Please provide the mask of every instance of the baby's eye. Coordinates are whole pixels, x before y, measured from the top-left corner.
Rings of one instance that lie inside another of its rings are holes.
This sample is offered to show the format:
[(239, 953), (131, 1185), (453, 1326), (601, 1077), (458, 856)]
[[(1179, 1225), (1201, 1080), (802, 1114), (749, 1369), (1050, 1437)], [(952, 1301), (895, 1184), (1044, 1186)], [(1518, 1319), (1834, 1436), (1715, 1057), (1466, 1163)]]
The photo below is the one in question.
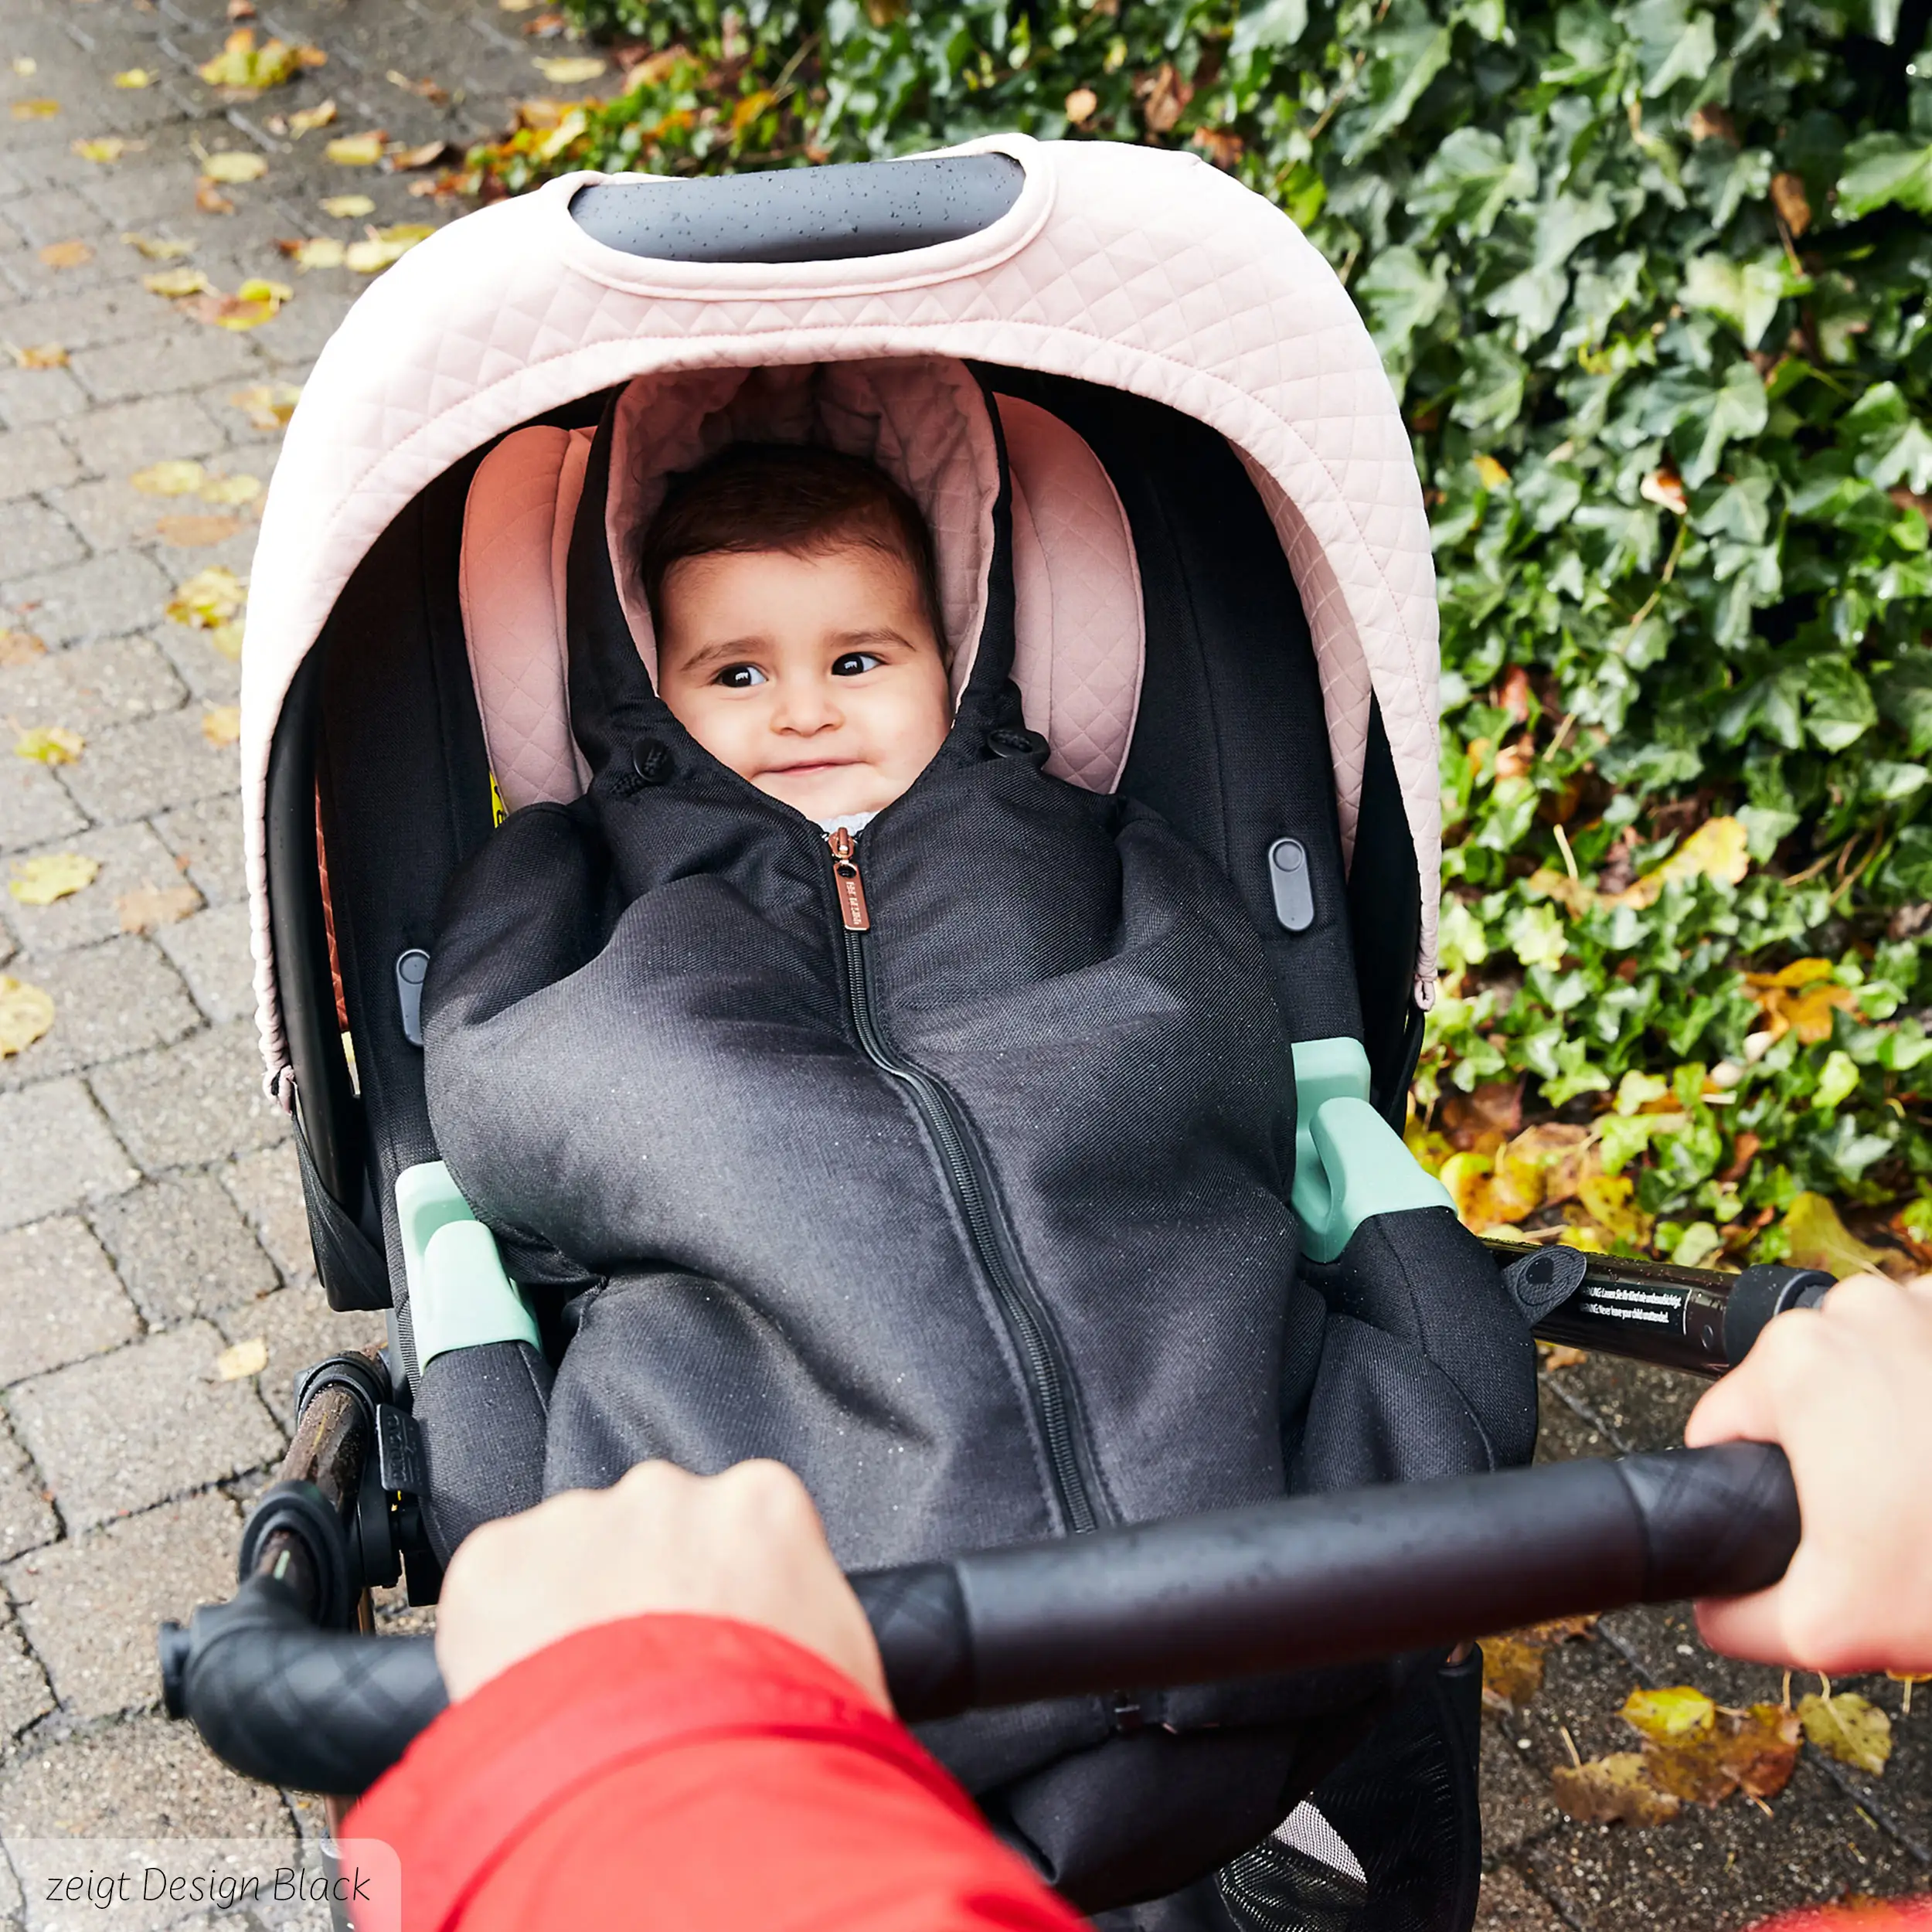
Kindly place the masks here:
[(719, 672), (714, 680), (715, 684), (730, 689), (747, 689), (767, 682), (766, 674), (756, 666), (747, 663), (727, 666)]
[(877, 655), (862, 651), (852, 651), (842, 655), (835, 660), (832, 668), (832, 675), (846, 677), (859, 675), (879, 666), (883, 661)]

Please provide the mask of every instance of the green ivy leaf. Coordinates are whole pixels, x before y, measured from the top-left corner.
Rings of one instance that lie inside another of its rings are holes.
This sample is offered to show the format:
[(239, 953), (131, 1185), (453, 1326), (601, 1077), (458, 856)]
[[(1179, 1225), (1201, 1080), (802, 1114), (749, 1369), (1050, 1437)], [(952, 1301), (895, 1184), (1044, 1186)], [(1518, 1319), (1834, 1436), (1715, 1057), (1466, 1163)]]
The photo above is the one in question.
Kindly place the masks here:
[(1357, 283), (1357, 293), (1367, 309), (1371, 335), (1385, 361), (1406, 366), (1413, 335), (1433, 321), (1441, 310), (1449, 290), (1447, 269), (1440, 258), (1427, 264), (1411, 247), (1395, 247), (1380, 253)]
[(1716, 314), (1739, 335), (1747, 349), (1756, 349), (1784, 301), (1809, 288), (1809, 281), (1794, 274), (1781, 250), (1770, 250), (1742, 264), (1711, 253), (1693, 257), (1686, 267), (1682, 298), (1688, 305)]
[(1690, 12), (1682, 0), (1642, 0), (1625, 15), (1641, 47), (1644, 66), (1642, 92), (1646, 98), (1655, 98), (1682, 80), (1706, 77), (1716, 59), (1715, 22), (1709, 13)]
[(1534, 196), (1539, 173), (1527, 141), (1521, 137), (1513, 152), (1497, 134), (1465, 126), (1452, 131), (1431, 157), (1409, 195), (1410, 209), (1429, 223), (1431, 231), (1450, 222), (1467, 240), (1487, 237), (1505, 207)]
[(1479, 337), (1467, 345), (1464, 374), (1451, 413), (1454, 420), (1478, 433), (1494, 435), (1509, 427), (1520, 412), (1529, 372), (1526, 364), (1505, 343), (1493, 337)]
[(1273, 50), (1296, 45), (1305, 32), (1308, 20), (1308, 0), (1263, 0), (1263, 4), (1243, 11), (1236, 21), (1230, 43), (1230, 53), (1235, 60), (1243, 60), (1260, 50)]
[(1903, 658), (1875, 681), (1875, 692), (1882, 715), (1905, 736), (1908, 753), (1916, 758), (1932, 751), (1932, 651), (1918, 651)]
[(1912, 145), (1896, 133), (1877, 133), (1849, 144), (1845, 152), (1845, 168), (1837, 183), (1837, 213), (1842, 220), (1856, 221), (1886, 206), (1896, 204), (1920, 213), (1932, 213), (1932, 147)]

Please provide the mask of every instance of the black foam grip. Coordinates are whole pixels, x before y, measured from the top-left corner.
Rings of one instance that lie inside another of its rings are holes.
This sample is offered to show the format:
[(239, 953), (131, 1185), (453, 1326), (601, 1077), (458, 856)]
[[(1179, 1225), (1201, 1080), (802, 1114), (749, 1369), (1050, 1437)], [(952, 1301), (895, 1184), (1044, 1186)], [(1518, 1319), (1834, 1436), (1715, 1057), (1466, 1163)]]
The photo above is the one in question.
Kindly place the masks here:
[(1696, 1451), (1630, 1458), (1614, 1464), (1635, 1500), (1645, 1533), (1647, 1569), (1643, 1600), (1660, 1602), (1704, 1596), (1742, 1595), (1770, 1586), (1783, 1575), (1798, 1543), (1801, 1528), (1796, 1489), (1783, 1451), (1759, 1444), (1733, 1443)]
[(264, 1576), (245, 1582), (231, 1602), (198, 1610), (172, 1659), (163, 1636), (169, 1707), (192, 1719), (214, 1754), (245, 1775), (297, 1790), (345, 1796), (360, 1794), (401, 1757), (410, 1742), (447, 1703), (430, 1638), (386, 1638), (318, 1630), (304, 1619), (290, 1594)]
[(849, 1580), (872, 1627), (895, 1707), (903, 1715), (970, 1709), (974, 1702), (973, 1671), (965, 1610), (955, 1569), (950, 1564), (934, 1563), (853, 1575)]

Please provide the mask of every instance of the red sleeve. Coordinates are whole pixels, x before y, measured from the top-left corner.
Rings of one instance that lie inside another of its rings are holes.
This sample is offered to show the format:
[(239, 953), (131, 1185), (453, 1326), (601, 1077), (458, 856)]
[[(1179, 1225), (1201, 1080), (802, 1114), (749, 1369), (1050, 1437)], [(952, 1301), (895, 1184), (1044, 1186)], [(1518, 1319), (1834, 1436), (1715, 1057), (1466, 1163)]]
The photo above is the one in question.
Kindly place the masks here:
[(1910, 1899), (1847, 1900), (1817, 1910), (1804, 1909), (1761, 1923), (1754, 1932), (1932, 1932), (1932, 1896)]
[(353, 1811), (344, 1835), (386, 1840), (400, 1855), (406, 1932), (630, 1932), (644, 1923), (680, 1926), (696, 1932), (1077, 1932), (1083, 1923), (988, 1832), (971, 1801), (898, 1723), (873, 1707), (829, 1664), (769, 1631), (723, 1620), (665, 1615), (642, 1617), (580, 1632), (515, 1666), (437, 1719)]

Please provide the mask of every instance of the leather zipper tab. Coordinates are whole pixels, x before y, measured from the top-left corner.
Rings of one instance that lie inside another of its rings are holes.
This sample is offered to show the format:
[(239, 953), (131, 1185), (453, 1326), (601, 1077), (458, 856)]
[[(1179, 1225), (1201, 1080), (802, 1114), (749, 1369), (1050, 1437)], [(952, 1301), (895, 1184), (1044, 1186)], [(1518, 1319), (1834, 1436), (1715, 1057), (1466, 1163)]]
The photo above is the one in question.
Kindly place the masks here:
[(870, 922), (862, 879), (855, 855), (855, 843), (849, 830), (840, 826), (829, 835), (836, 888), (844, 928), (849, 932), (869, 931)]

